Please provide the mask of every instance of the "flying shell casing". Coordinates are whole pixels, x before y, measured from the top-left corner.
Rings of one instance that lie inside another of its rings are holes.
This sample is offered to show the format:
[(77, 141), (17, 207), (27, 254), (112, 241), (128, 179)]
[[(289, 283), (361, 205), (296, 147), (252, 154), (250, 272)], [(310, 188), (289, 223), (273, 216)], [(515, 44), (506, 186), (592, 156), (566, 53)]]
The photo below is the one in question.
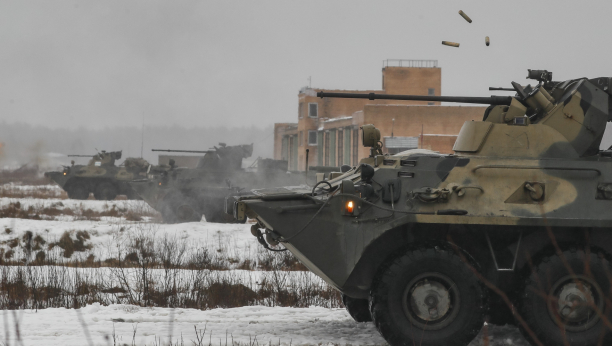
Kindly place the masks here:
[(468, 23), (472, 23), (472, 21), (470, 17), (461, 10), (458, 12)]
[(459, 47), (460, 45), (461, 44), (449, 41), (442, 41), (442, 44), (448, 46), (455, 47)]
[(488, 36), (485, 37), (485, 42), (486, 46), (489, 46), (490, 44), (490, 40)]

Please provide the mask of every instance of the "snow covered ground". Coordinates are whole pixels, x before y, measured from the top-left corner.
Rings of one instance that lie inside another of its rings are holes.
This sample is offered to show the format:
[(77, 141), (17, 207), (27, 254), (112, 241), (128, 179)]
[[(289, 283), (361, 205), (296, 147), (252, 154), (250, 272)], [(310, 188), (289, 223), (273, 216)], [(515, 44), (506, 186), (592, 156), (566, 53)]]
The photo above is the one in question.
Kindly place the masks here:
[(17, 183), (8, 183), (0, 185), (0, 195), (24, 196), (49, 197), (56, 197), (58, 198), (63, 197), (67, 197), (65, 192), (60, 186), (55, 184), (51, 185), (24, 185)]
[[(17, 238), (23, 243), (23, 238), (26, 232), (32, 232), (33, 237), (40, 236), (47, 244), (57, 242), (66, 232), (71, 233), (73, 238), (75, 232), (86, 231), (89, 237), (84, 244), (92, 247), (83, 251), (76, 251), (68, 260), (82, 260), (93, 254), (97, 260), (105, 260), (109, 258), (116, 258), (119, 245), (125, 244), (126, 239), (138, 235), (145, 235), (160, 239), (166, 237), (182, 240), (187, 240), (192, 248), (208, 249), (210, 253), (221, 254), (225, 257), (234, 259), (239, 262), (248, 258), (254, 260), (262, 250), (256, 240), (251, 234), (249, 224), (220, 224), (203, 222), (198, 222), (178, 224), (161, 224), (150, 222), (131, 222), (121, 218), (109, 217), (102, 217), (99, 221), (85, 220), (75, 220), (70, 216), (63, 216), (53, 220), (40, 220), (9, 218), (0, 218), (0, 249), (7, 251), (11, 248), (15, 253), (13, 258), (22, 258), (24, 246), (10, 248), (10, 241)], [(123, 203), (127, 202), (134, 203), (143, 201), (112, 201)], [(78, 201), (83, 202), (110, 203), (97, 201)], [(27, 199), (20, 199), (23, 203), (27, 203)], [(4, 201), (0, 197), (0, 207)], [(56, 247), (55, 251), (62, 250)], [(48, 200), (37, 200), (47, 202)]]
[[(22, 345), (74, 346), (91, 345), (167, 345), (171, 339), (173, 344), (182, 339), (185, 345), (197, 344), (199, 337), (203, 339), (202, 345), (230, 345), (234, 344), (249, 345), (352, 345), (386, 345), (385, 341), (378, 333), (372, 323), (356, 323), (344, 309), (271, 307), (253, 306), (228, 309), (216, 309), (204, 311), (191, 309), (143, 308), (130, 305), (118, 305), (102, 306), (95, 304), (78, 310), (70, 309), (57, 309), (10, 311), (3, 311), (4, 325), (12, 326), (2, 332), (1, 340), (8, 340), (10, 345), (17, 344), (14, 319), (18, 319)], [(487, 333), (489, 337), (488, 343), (483, 343), (482, 334), (469, 345), (478, 346), (487, 344), (491, 346), (528, 346), (514, 327), (490, 327)], [(200, 334), (196, 336), (194, 325)]]

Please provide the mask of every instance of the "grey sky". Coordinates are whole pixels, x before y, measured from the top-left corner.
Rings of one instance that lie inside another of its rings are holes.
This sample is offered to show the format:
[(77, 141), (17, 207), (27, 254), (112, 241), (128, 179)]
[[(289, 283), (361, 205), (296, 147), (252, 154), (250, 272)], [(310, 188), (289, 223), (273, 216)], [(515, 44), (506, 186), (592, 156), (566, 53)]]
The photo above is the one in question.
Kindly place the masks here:
[[(390, 58), (419, 59), (437, 59), (443, 70), (442, 93), (446, 95), (489, 95), (488, 86), (508, 86), (512, 79), (523, 83), (527, 68), (552, 70), (556, 80), (585, 76), (612, 76), (611, 14), (612, 1), (317, 1), (127, 1), (0, 1), (0, 119), (61, 127), (140, 126), (144, 113), (147, 124), (159, 126), (268, 126), (274, 122), (296, 121), (297, 93), (311, 75), (313, 87), (349, 89), (380, 89), (382, 60)], [(441, 40), (461, 42), (460, 49), (442, 46)], [(456, 12), (463, 10), (475, 21), (469, 25)], [(484, 46), (484, 38), (491, 36), (491, 47)]]

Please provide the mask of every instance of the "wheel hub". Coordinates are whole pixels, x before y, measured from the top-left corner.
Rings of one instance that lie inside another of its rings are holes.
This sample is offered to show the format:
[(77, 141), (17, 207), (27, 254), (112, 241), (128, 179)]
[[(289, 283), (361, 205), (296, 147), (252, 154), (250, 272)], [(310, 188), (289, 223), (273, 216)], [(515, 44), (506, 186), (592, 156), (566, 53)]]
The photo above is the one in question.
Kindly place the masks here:
[(563, 286), (559, 295), (558, 306), (558, 311), (563, 318), (571, 322), (579, 322), (587, 318), (595, 313), (589, 305), (593, 305), (594, 299), (591, 289), (588, 285), (583, 284), (581, 289), (577, 283), (570, 283)]
[(450, 308), (450, 295), (448, 290), (440, 283), (425, 279), (415, 284), (410, 297), (410, 302), (411, 308), (418, 317), (426, 321), (435, 321), (444, 317)]
[(455, 318), (459, 312), (460, 300), (459, 292), (454, 281), (447, 276), (437, 272), (429, 272), (418, 275), (411, 280), (405, 288), (402, 302), (405, 315), (409, 319), (412, 324), (419, 326), (419, 328), (427, 330), (438, 330), (442, 329), (451, 323)]
[(551, 302), (549, 305), (549, 310), (553, 318), (559, 318), (564, 322), (566, 330), (573, 331), (585, 330), (598, 323), (599, 317), (596, 312), (597, 310), (602, 311), (601, 291), (598, 285), (587, 278), (582, 277), (567, 277), (560, 280), (556, 283), (551, 291)]

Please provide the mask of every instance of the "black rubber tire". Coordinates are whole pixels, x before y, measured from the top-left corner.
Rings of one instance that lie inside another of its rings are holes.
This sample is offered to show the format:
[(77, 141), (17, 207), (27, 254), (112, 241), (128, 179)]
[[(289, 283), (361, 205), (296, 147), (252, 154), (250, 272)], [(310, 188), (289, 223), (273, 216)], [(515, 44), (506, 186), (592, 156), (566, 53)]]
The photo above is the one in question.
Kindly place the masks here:
[(175, 223), (196, 222), (200, 222), (202, 218), (202, 214), (195, 200), (189, 197), (185, 196), (182, 193), (176, 192), (175, 193), (171, 193), (165, 196), (162, 204), (160, 212), (165, 223)]
[(369, 308), (369, 301), (366, 299), (360, 299), (352, 298), (342, 293), (342, 298), (344, 305), (346, 309), (353, 319), (357, 322), (372, 322), (372, 317)]
[(66, 189), (69, 199), (86, 200), (89, 198), (90, 193), (85, 184), (79, 182), (75, 182), (68, 186)]
[[(378, 330), (390, 345), (453, 346), (464, 346), (474, 339), (483, 326), (487, 309), (487, 291), (471, 268), (451, 249), (446, 249), (440, 246), (415, 250), (409, 250), (391, 262), (378, 276), (371, 291), (370, 302), (371, 315)], [(412, 298), (407, 300), (408, 295), (421, 283), (427, 284), (437, 280), (434, 276), (443, 277), (451, 281), (446, 281), (449, 300), (448, 308), (441, 320), (431, 323), (417, 317), (412, 311)]]
[(118, 191), (117, 187), (112, 183), (108, 182), (99, 182), (94, 189), (94, 196), (96, 200), (113, 200), (117, 197)]
[[(545, 345), (591, 346), (612, 344), (612, 337), (610, 331), (605, 325), (601, 318), (593, 325), (585, 330), (570, 330), (557, 314), (556, 322), (547, 305), (558, 300), (551, 298), (555, 295), (553, 291), (558, 282), (569, 276), (582, 276), (596, 283), (602, 292), (603, 306), (601, 312), (608, 320), (612, 320), (612, 314), (605, 301), (609, 297), (611, 286), (609, 278), (612, 273), (612, 267), (603, 255), (593, 250), (588, 254), (581, 250), (564, 251), (562, 257), (555, 255), (542, 258), (533, 269), (526, 281), (522, 290), (522, 299), (519, 303), (518, 309), (520, 314), (534, 334), (538, 341)], [(519, 324), (519, 328), (525, 337), (535, 345), (537, 343), (523, 326)], [(594, 293), (594, 300), (596, 306), (597, 304), (597, 293)], [(597, 288), (593, 287), (591, 291), (596, 292)], [(571, 268), (572, 275), (567, 267)]]

